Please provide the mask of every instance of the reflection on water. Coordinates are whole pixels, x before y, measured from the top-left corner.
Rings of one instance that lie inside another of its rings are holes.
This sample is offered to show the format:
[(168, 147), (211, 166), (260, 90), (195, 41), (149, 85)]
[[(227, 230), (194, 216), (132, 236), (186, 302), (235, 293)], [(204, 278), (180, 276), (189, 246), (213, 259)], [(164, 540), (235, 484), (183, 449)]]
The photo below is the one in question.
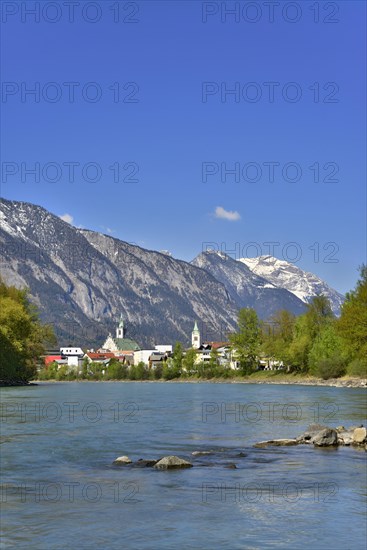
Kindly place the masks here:
[[(298, 436), (312, 422), (334, 426), (366, 424), (366, 389), (274, 385), (147, 383), (66, 383), (2, 389), (2, 477), (1, 484), (3, 548), (63, 549), (68, 546), (93, 550), (99, 548), (166, 549), (179, 548), (226, 549), (307, 548), (310, 544), (317, 549), (332, 544), (335, 549), (365, 549), (366, 525), (366, 452), (354, 448), (318, 449), (308, 446), (254, 449), (251, 445), (263, 439)], [(125, 468), (111, 465), (114, 459), (124, 454), (135, 460), (177, 454), (192, 461), (196, 467), (187, 470), (162, 473), (149, 468)], [(208, 451), (207, 455), (191, 456), (193, 451)]]

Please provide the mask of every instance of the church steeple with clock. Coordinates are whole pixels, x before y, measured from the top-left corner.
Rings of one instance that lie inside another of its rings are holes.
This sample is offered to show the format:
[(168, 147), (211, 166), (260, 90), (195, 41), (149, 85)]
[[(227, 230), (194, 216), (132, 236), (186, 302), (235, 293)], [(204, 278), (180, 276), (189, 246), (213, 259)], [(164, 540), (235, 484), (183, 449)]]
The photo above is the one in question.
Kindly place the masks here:
[(122, 314), (120, 314), (120, 318), (119, 323), (116, 329), (116, 338), (120, 338), (123, 339), (124, 337), (124, 322)]
[(194, 330), (193, 328), (192, 335), (192, 348), (197, 349), (199, 349), (201, 344), (200, 339), (200, 332), (197, 325), (197, 323), (195, 320)]

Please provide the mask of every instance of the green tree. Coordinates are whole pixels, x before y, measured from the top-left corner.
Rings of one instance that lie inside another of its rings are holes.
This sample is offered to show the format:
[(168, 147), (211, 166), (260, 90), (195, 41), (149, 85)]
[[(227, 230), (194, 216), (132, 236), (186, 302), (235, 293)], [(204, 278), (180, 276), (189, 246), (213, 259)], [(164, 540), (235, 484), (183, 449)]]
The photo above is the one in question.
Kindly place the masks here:
[(195, 349), (188, 349), (186, 353), (182, 360), (182, 366), (187, 376), (190, 376), (196, 372), (195, 363), (195, 361), (197, 354)]
[(172, 356), (165, 366), (163, 368), (163, 378), (167, 380), (175, 379), (180, 377), (182, 372), (183, 352), (182, 345), (180, 342), (176, 342), (173, 352)]
[(329, 300), (324, 296), (320, 295), (314, 297), (309, 305), (307, 305), (307, 311), (296, 319), (293, 332), (293, 338), (287, 350), (288, 355), (288, 360), (292, 367), (303, 372), (308, 372), (309, 368), (309, 355), (314, 343), (324, 328), (330, 324), (334, 319)]
[(305, 315), (301, 315), (296, 320), (294, 328), (294, 336), (288, 347), (288, 358), (292, 369), (303, 372), (307, 372), (308, 366), (308, 357), (312, 344), (312, 339), (308, 329), (308, 323)]
[(13, 286), (8, 286), (0, 279), (0, 379), (6, 381), (28, 381), (36, 375), (38, 358), (45, 352), (44, 344), (55, 344), (56, 340), (52, 328), (40, 322), (36, 308), (30, 303), (28, 290), (24, 289), (20, 290)]
[(162, 361), (162, 364), (157, 365), (156, 367), (151, 370), (150, 374), (150, 378), (154, 380), (158, 380), (162, 378), (163, 374), (163, 369), (166, 363)]
[(242, 374), (247, 375), (254, 371), (257, 366), (258, 362), (257, 358), (259, 353), (261, 340), (261, 333), (259, 320), (256, 311), (251, 308), (244, 308), (239, 310), (238, 319), (238, 332), (230, 334), (229, 337), (234, 356), (240, 365), (240, 370)]
[(183, 350), (182, 345), (180, 342), (176, 342), (173, 352), (172, 359), (172, 366), (175, 370), (180, 372), (182, 367), (183, 355)]
[(311, 339), (314, 340), (318, 335), (321, 331), (323, 327), (329, 323), (334, 317), (331, 307), (330, 302), (326, 296), (322, 295), (316, 295), (312, 300), (307, 306), (307, 310), (305, 316), (307, 327), (307, 331)]
[(338, 335), (336, 331), (335, 321), (328, 324), (323, 327), (314, 341), (309, 353), (308, 360), (310, 373), (323, 378), (337, 377), (343, 375), (346, 369), (346, 362), (343, 356), (343, 347), (341, 338)]
[(82, 367), (81, 378), (86, 379), (88, 378), (89, 374), (89, 361), (87, 357), (85, 357), (82, 362)]
[(58, 363), (55, 361), (53, 361), (46, 366), (40, 369), (39, 373), (38, 374), (38, 378), (41, 380), (55, 380), (56, 378), (57, 373), (58, 369)]
[(145, 380), (149, 378), (149, 373), (147, 368), (144, 362), (140, 361), (136, 367), (136, 379), (139, 380)]
[(357, 283), (355, 289), (346, 295), (346, 299), (342, 307), (341, 316), (338, 320), (336, 326), (337, 331), (343, 342), (343, 346), (351, 362), (356, 359), (365, 361), (367, 357), (367, 266), (363, 265), (360, 269), (360, 278)]
[(262, 328), (262, 351), (271, 358), (283, 362), (283, 364), (289, 367), (291, 363), (289, 349), (293, 340), (296, 320), (295, 316), (290, 312), (286, 310), (279, 310), (276, 314), (272, 316), (269, 323), (263, 323)]
[(119, 360), (114, 358), (112, 358), (109, 362), (107, 369), (107, 378), (110, 380), (123, 380), (127, 378), (128, 374), (126, 365), (121, 364)]

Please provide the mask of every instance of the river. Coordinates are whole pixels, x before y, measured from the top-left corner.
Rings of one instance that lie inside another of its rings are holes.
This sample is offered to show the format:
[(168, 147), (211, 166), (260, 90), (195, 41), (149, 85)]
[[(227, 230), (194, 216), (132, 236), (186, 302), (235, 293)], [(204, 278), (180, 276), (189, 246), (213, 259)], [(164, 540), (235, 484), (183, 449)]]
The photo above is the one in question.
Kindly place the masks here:
[[(2, 548), (53, 549), (77, 548), (91, 550), (97, 549), (171, 550), (176, 549), (315, 549), (366, 550), (366, 451), (357, 448), (317, 449), (312, 446), (253, 448), (253, 443), (266, 439), (298, 436), (311, 423), (317, 422), (331, 426), (367, 424), (366, 389), (286, 385), (133, 382), (100, 383), (81, 382), (77, 383), (44, 383), (34, 386), (1, 389), (1, 464)], [(151, 468), (118, 467), (111, 463), (117, 456), (127, 455), (134, 461), (140, 458), (158, 458), (172, 453), (193, 461), (194, 468), (176, 471), (157, 471)], [(216, 451), (208, 456), (192, 457), (193, 451)]]

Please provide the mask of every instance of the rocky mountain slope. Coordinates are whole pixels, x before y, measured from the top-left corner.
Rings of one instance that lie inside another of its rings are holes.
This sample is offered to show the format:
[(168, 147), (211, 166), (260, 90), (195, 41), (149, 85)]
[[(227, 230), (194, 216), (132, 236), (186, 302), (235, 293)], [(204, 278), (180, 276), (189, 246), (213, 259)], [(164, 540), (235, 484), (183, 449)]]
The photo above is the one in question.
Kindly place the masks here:
[(235, 260), (223, 253), (214, 251), (206, 251), (198, 255), (191, 263), (205, 270), (225, 285), (232, 300), (236, 303), (238, 307), (251, 307), (256, 310), (260, 318), (264, 319), (268, 318), (280, 309), (287, 309), (297, 315), (303, 313), (306, 308), (305, 303), (289, 291), (278, 287), (262, 277), (253, 273), (245, 264)]
[(309, 272), (305, 272), (297, 266), (288, 262), (280, 260), (271, 256), (261, 256), (254, 258), (243, 258), (238, 261), (246, 266), (255, 274), (265, 279), (276, 286), (287, 290), (292, 293), (305, 303), (309, 303), (315, 295), (321, 294), (326, 296), (330, 301), (334, 314), (339, 315), (341, 306), (344, 300), (344, 296), (330, 287), (325, 282), (315, 275)]

